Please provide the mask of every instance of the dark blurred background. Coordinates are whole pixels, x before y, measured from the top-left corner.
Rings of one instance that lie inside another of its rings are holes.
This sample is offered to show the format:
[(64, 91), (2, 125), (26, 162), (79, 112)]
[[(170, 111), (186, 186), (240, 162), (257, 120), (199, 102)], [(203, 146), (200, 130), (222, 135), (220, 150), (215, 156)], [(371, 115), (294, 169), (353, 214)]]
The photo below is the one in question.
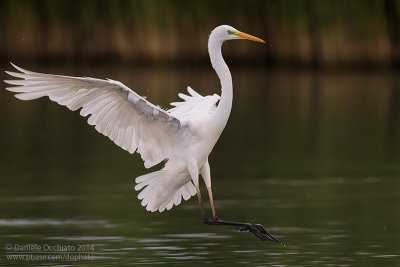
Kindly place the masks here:
[(232, 61), (255, 62), (272, 65), (339, 66), (400, 66), (400, 36), (399, 19), (400, 1), (392, 0), (349, 0), (326, 1), (300, 0), (196, 1), (172, 0), (165, 1), (147, 0), (108, 0), (90, 1), (30, 0), (8, 1), (0, 1), (0, 58), (6, 61), (17, 58), (37, 60), (66, 60), (70, 61), (89, 60), (160, 62), (207, 62), (206, 42), (210, 31), (217, 25), (227, 24), (267, 40), (268, 48), (263, 50), (246, 50), (244, 45), (227, 46), (225, 53)]

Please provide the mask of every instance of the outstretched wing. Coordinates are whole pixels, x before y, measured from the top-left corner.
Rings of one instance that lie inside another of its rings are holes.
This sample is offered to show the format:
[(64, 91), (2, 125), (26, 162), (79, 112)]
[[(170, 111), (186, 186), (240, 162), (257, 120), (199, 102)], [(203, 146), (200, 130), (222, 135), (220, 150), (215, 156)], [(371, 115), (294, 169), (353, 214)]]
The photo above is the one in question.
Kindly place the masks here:
[(176, 107), (167, 111), (170, 115), (177, 118), (182, 121), (201, 121), (211, 114), (215, 111), (217, 102), (220, 100), (220, 96), (216, 94), (207, 96), (203, 96), (199, 94), (190, 87), (188, 85), (187, 90), (190, 95), (186, 95), (181, 93), (178, 94), (179, 97), (185, 101), (181, 102), (174, 102), (170, 104)]
[(74, 77), (39, 73), (28, 71), (13, 65), (19, 72), (5, 72), (23, 80), (5, 80), (5, 82), (14, 86), (6, 89), (16, 93), (16, 97), (22, 100), (29, 100), (47, 96), (53, 101), (74, 111), (82, 107), (80, 114), (85, 117), (91, 114), (87, 122), (94, 126), (97, 131), (107, 136), (119, 146), (131, 153), (138, 151), (145, 162), (145, 168), (151, 167), (170, 157), (173, 153), (177, 141), (182, 142), (190, 129), (181, 125), (181, 121), (171, 113), (155, 106), (120, 82), (111, 80), (105, 80), (83, 77)]

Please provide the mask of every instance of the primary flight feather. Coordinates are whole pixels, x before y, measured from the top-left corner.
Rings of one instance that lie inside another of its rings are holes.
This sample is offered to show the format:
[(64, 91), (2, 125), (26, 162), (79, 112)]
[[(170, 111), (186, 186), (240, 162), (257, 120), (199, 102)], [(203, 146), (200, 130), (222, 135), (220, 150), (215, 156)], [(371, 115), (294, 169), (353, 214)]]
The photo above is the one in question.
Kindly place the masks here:
[[(228, 25), (222, 25), (215, 28), (211, 33), (209, 38), (208, 47), (211, 63), (221, 82), (222, 95), (202, 96), (188, 86), (189, 95), (178, 94), (183, 101), (171, 103), (174, 107), (166, 110), (154, 105), (120, 82), (109, 79), (105, 80), (85, 77), (76, 77), (46, 74), (29, 71), (12, 64), (18, 72), (6, 72), (19, 80), (4, 80), (13, 86), (6, 89), (16, 93), (16, 97), (22, 100), (31, 100), (46, 96), (51, 100), (74, 111), (80, 109), (80, 114), (84, 117), (88, 116), (88, 123), (94, 126), (97, 131), (110, 138), (116, 144), (130, 153), (138, 152), (144, 161), (145, 168), (149, 168), (165, 160), (165, 166), (160, 170), (136, 178), (136, 190), (141, 191), (138, 196), (148, 211), (162, 211), (171, 209), (175, 205), (180, 205), (182, 198), (186, 200), (197, 193), (201, 211), (204, 222), (211, 224), (225, 224), (245, 227), (262, 239), (276, 241), (261, 225), (238, 223), (220, 220), (216, 216), (212, 197), (210, 167), (208, 161), (208, 157), (226, 125), (231, 110), (233, 97), (232, 78), (228, 67), (222, 57), (221, 48), (224, 41), (234, 39), (246, 39), (261, 42), (265, 42), (258, 38), (244, 33)], [(208, 190), (214, 221), (209, 221), (205, 216), (199, 186), (199, 174), (203, 179)]]

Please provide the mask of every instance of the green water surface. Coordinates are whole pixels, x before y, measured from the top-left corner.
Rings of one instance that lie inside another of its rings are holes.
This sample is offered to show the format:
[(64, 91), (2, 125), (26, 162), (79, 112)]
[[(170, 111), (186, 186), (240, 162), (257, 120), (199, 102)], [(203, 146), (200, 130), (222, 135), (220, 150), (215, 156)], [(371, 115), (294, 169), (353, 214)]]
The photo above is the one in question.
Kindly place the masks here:
[[(78, 114), (45, 99), (24, 102), (16, 99), (2, 86), (0, 93), (0, 170), (0, 265), (92, 265), (96, 266), (154, 264), (226, 266), (400, 266), (400, 74), (390, 71), (328, 71), (320, 72), (233, 67), (234, 101), (230, 121), (210, 157), (211, 173), (217, 213), (223, 219), (262, 223), (282, 244), (262, 242), (250, 233), (238, 232), (232, 227), (202, 225), (196, 196), (167, 212), (150, 214), (141, 206), (134, 188), (134, 178), (159, 168), (145, 169), (139, 155), (131, 155), (97, 132)], [(155, 68), (124, 65), (87, 65), (77, 66), (20, 64), (24, 67), (44, 72), (110, 78), (121, 81), (154, 103), (167, 107), (188, 84), (202, 94), (218, 93), (218, 81), (211, 68)], [(9, 255), (29, 255), (22, 259), (10, 259)], [(65, 251), (59, 251), (61, 246), (71, 246)], [(38, 255), (51, 258), (37, 260)], [(203, 199), (208, 198), (203, 186)], [(11, 69), (7, 64), (0, 70)], [(2, 81), (6, 74), (0, 74)]]

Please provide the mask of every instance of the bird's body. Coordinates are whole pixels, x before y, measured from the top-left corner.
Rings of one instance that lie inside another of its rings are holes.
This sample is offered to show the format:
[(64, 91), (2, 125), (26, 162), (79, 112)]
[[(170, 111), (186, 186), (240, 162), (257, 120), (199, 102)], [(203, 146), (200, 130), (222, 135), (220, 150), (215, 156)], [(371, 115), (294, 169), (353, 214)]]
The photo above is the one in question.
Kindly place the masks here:
[[(189, 95), (178, 94), (185, 101), (172, 103), (175, 107), (168, 110), (164, 110), (152, 104), (121, 83), (109, 79), (105, 80), (82, 77), (74, 77), (39, 73), (28, 71), (13, 65), (19, 72), (6, 72), (23, 80), (6, 80), (5, 82), (17, 86), (6, 88), (17, 93), (16, 97), (23, 100), (29, 100), (47, 96), (53, 101), (65, 106), (74, 111), (79, 109), (82, 116), (89, 116), (88, 123), (95, 126), (96, 130), (107, 136), (119, 146), (131, 153), (137, 152), (141, 154), (145, 167), (149, 168), (166, 160), (165, 166), (160, 170), (136, 178), (136, 190), (141, 191), (138, 196), (148, 211), (162, 211), (171, 209), (175, 205), (180, 205), (182, 198), (186, 200), (197, 193), (204, 222), (211, 224), (225, 224), (245, 227), (254, 233), (262, 239), (277, 240), (267, 235), (264, 227), (257, 225), (231, 222), (219, 220), (216, 216), (212, 198), (210, 169), (208, 157), (226, 125), (231, 111), (233, 95), (232, 78), (228, 67), (222, 57), (221, 48), (224, 41), (232, 39), (247, 39), (260, 42), (265, 42), (255, 37), (241, 32), (228, 25), (221, 25), (214, 29), (210, 35), (208, 46), (211, 62), (221, 82), (221, 95), (201, 96), (188, 86)], [(205, 216), (199, 188), (199, 173), (202, 177), (208, 190), (213, 214), (214, 221), (209, 221)]]

